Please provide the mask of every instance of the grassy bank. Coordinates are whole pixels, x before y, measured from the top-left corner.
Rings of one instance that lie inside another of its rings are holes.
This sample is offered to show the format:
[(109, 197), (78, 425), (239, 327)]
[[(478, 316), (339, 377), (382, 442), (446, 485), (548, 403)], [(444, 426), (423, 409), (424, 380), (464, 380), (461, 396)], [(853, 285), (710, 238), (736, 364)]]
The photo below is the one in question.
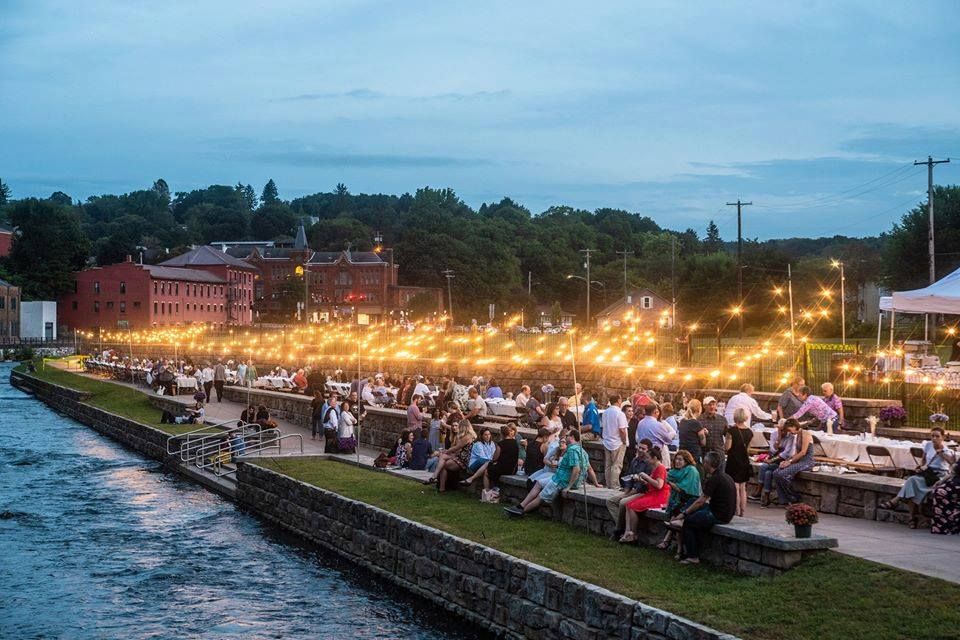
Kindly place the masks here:
[(458, 492), (440, 496), (433, 489), (381, 473), (331, 461), (286, 458), (261, 461), (256, 463), (306, 482), (534, 562), (713, 627), (745, 638), (821, 640), (827, 638), (876, 640), (893, 638), (930, 639), (950, 637), (960, 625), (960, 586), (954, 584), (835, 553), (819, 555), (777, 578), (749, 578), (703, 566), (680, 566), (668, 554), (647, 548), (627, 547), (540, 517), (506, 520), (498, 506), (479, 503), (477, 499)]
[[(150, 426), (155, 427), (171, 435), (196, 429), (199, 425), (173, 425), (159, 423), (161, 411), (151, 404), (148, 395), (140, 391), (55, 367), (49, 361), (44, 367), (37, 361), (36, 372), (31, 374), (45, 381), (79, 391), (92, 394), (86, 403), (90, 405)], [(25, 372), (26, 368), (22, 365), (16, 369)]]

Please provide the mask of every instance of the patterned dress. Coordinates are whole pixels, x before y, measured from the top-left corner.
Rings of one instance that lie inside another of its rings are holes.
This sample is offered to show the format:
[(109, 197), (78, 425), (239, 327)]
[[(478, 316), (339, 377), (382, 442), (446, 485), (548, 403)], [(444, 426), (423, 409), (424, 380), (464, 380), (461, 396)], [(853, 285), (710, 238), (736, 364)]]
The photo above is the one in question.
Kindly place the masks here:
[(931, 533), (956, 535), (960, 534), (960, 475), (954, 475), (936, 484), (933, 490), (933, 515), (931, 521)]

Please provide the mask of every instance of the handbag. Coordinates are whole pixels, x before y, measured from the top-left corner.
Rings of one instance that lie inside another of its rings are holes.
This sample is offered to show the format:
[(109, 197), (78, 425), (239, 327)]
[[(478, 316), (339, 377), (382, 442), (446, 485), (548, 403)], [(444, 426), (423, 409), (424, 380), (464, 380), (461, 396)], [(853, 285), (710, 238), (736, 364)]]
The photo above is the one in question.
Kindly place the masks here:
[(914, 474), (922, 477), (927, 486), (931, 487), (940, 480), (941, 474), (938, 470), (932, 468), (932, 464), (934, 460), (941, 455), (939, 451), (935, 455), (925, 467), (918, 467)]
[(384, 453), (380, 453), (373, 463), (375, 468), (386, 468), (389, 463), (389, 457)]

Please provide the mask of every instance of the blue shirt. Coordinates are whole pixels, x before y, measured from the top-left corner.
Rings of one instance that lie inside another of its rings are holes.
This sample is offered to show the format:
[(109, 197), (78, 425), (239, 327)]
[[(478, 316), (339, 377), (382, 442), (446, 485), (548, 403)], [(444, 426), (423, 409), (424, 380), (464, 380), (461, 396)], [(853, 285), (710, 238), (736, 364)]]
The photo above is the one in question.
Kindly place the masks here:
[(656, 418), (652, 416), (645, 416), (638, 424), (636, 430), (636, 442), (640, 442), (643, 439), (648, 439), (652, 442), (654, 446), (664, 446), (670, 444), (670, 439), (666, 430), (662, 424)]
[(600, 414), (594, 401), (592, 399), (584, 409), (583, 418), (583, 423), (591, 425), (591, 431), (596, 434), (600, 434), (602, 432), (601, 425), (601, 419)]
[(497, 445), (493, 442), (485, 443), (480, 440), (474, 442), (470, 453), (469, 466), (473, 466), (476, 462), (487, 462), (492, 460)]
[(489, 387), (486, 391), (485, 398), (490, 399), (502, 399), (503, 397), (502, 389), (498, 386), (494, 387)]

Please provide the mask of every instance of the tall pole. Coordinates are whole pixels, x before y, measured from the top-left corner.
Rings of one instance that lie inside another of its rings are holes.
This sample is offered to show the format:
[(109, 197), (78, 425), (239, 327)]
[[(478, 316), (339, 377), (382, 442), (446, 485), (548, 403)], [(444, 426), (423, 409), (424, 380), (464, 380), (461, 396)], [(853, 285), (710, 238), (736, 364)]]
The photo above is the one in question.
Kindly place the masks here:
[(623, 269), (624, 289), (624, 293), (625, 299), (628, 294), (627, 262), (627, 257), (635, 253), (632, 251), (627, 251), (626, 249), (622, 251), (617, 251), (616, 253), (623, 256)]
[(845, 308), (845, 275), (843, 262), (839, 262), (840, 274), (841, 304), (841, 321), (842, 343), (844, 346), (846, 343), (846, 331)]
[(309, 295), (309, 273), (305, 263), (304, 268), (304, 281), (305, 285), (304, 304), (303, 308), (304, 310), (304, 314), (305, 328), (309, 327), (308, 305)]
[(591, 282), (590, 259), (590, 254), (596, 250), (588, 249), (580, 250), (580, 252), (585, 254), (586, 282), (587, 287), (586, 310), (586, 326), (588, 330), (591, 328)]
[(528, 270), (528, 286), (527, 291), (529, 297), (532, 293), (532, 270)]
[(451, 269), (447, 269), (442, 272), (447, 279), (448, 297), (448, 309), (450, 320), (450, 327), (453, 328), (453, 317), (452, 294), (452, 288), (451, 281), (455, 276), (455, 272)]
[[(742, 260), (742, 206), (751, 206), (753, 202), (742, 202), (739, 198), (735, 203), (727, 202), (727, 206), (737, 206), (737, 250), (736, 254), (738, 295), (737, 306), (742, 308), (743, 304)], [(743, 339), (743, 313), (738, 314), (738, 338)]]
[[(928, 217), (929, 219), (928, 230), (929, 281), (931, 285), (936, 281), (935, 262), (935, 246), (934, 215), (933, 192), (933, 169), (935, 165), (943, 163), (949, 163), (951, 159), (939, 160), (934, 160), (929, 155), (927, 161), (921, 162), (915, 161), (913, 166), (926, 165), (928, 169)], [(925, 340), (929, 340), (929, 314), (925, 316)]]
[(675, 269), (676, 263), (676, 236), (672, 236), (671, 239), (671, 331), (676, 327), (676, 273)]
[(787, 267), (788, 279), (788, 290), (790, 322), (790, 331), (791, 345), (795, 345), (795, 327), (794, 306), (792, 286), (792, 266), (788, 263)]

